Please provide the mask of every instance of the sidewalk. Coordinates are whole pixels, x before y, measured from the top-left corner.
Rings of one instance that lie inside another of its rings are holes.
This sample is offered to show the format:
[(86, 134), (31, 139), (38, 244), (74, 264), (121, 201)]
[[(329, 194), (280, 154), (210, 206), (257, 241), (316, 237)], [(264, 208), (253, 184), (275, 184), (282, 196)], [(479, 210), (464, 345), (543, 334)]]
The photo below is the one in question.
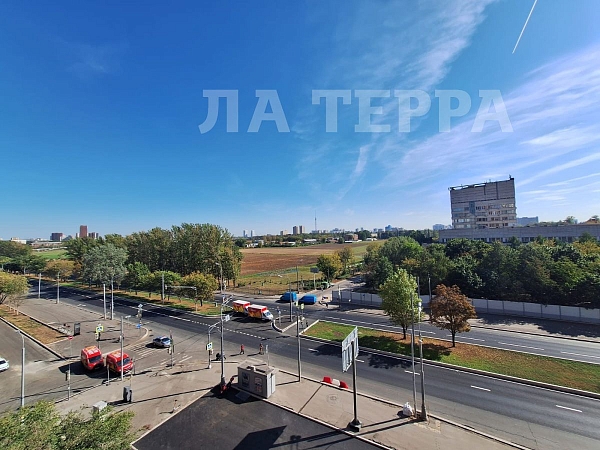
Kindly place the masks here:
[[(116, 410), (132, 410), (135, 414), (133, 421), (134, 429), (151, 430), (205, 394), (220, 381), (220, 364), (214, 362), (209, 370), (205, 361), (188, 364), (176, 364), (172, 367), (154, 368), (129, 376), (122, 383), (118, 378), (105, 385), (98, 386), (73, 396), (69, 401), (63, 400), (56, 404), (60, 412), (83, 408), (90, 412), (93, 405), (100, 401), (113, 405)], [(454, 449), (475, 448), (498, 449), (512, 447), (500, 442), (472, 432), (448, 422), (432, 418), (426, 423), (399, 416), (401, 406), (382, 400), (358, 394), (358, 415), (363, 424), (363, 429), (356, 435), (387, 447), (402, 449), (407, 448), (437, 448)], [(337, 429), (346, 430), (349, 422), (353, 419), (353, 399), (352, 392), (306, 378), (299, 383), (296, 376), (279, 370), (276, 375), (276, 390), (267, 401)], [(82, 326), (82, 340), (92, 336), (99, 318), (98, 314), (65, 304), (55, 304), (47, 300), (30, 299), (20, 310), (38, 319), (55, 325), (59, 317), (63, 321), (80, 321)], [(228, 377), (237, 372), (237, 364), (246, 359), (245, 355), (228, 358), (226, 372)], [(131, 386), (133, 403), (122, 403), (123, 390), (124, 386)], [(137, 330), (130, 325), (126, 338), (131, 345)], [(114, 334), (118, 321), (102, 321)], [(116, 348), (118, 343), (111, 342)]]

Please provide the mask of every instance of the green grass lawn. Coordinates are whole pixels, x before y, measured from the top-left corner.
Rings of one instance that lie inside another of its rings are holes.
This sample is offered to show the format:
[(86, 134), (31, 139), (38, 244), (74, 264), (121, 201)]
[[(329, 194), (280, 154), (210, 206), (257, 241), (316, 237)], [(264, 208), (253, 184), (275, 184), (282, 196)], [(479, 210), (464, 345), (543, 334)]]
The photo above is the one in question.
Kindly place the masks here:
[(43, 258), (47, 260), (62, 259), (66, 259), (66, 250), (64, 249), (54, 249), (56, 250), (40, 251), (34, 252), (34, 254), (42, 257)]
[[(593, 392), (600, 393), (600, 365), (572, 361), (480, 346), (458, 343), (453, 348), (450, 342), (435, 339), (423, 338), (423, 355), (425, 359), (521, 378)], [(401, 333), (385, 332), (359, 327), (359, 346), (409, 356), (411, 352), (409, 335), (404, 339)], [(354, 327), (330, 322), (321, 321), (306, 331), (305, 335), (340, 342), (351, 332)], [(418, 354), (418, 346), (414, 349)]]

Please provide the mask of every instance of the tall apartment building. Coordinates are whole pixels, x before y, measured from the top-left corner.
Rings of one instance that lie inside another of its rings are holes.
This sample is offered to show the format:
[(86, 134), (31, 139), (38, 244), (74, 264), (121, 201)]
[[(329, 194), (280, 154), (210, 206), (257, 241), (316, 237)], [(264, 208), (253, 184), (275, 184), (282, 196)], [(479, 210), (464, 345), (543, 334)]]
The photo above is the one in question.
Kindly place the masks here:
[(490, 182), (465, 186), (450, 187), (452, 223), (454, 229), (480, 229), (513, 227), (517, 226), (514, 179), (510, 177), (507, 181)]
[(50, 240), (56, 242), (61, 242), (63, 239), (65, 234), (56, 232), (57, 233), (51, 233)]
[(79, 237), (81, 238), (85, 238), (88, 237), (88, 229), (87, 225), (80, 225)]
[(305, 227), (302, 225), (300, 225), (299, 228), (299, 234), (305, 234), (306, 230), (305, 232)]
[(243, 237), (246, 238), (248, 237), (248, 232), (247, 230), (243, 230)]
[(250, 237), (252, 238), (256, 236), (255, 230), (251, 230), (250, 233)]
[(299, 228), (297, 227), (299, 226), (293, 226), (293, 235), (298, 235)]

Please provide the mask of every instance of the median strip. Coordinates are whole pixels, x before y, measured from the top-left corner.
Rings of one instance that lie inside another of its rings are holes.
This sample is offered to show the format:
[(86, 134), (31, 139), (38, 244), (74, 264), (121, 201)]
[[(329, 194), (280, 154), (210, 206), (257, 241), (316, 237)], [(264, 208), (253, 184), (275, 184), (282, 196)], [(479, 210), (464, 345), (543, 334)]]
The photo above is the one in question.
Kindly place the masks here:
[[(600, 365), (519, 352), (457, 342), (455, 347), (451, 347), (451, 342), (432, 338), (423, 337), (423, 356), (426, 360), (439, 362), (543, 383), (596, 393), (600, 393)], [(404, 340), (402, 333), (397, 333), (358, 327), (360, 347), (383, 351), (409, 357), (411, 353), (410, 334)], [(306, 337), (313, 337), (341, 343), (354, 326), (324, 321), (320, 321), (304, 333)]]

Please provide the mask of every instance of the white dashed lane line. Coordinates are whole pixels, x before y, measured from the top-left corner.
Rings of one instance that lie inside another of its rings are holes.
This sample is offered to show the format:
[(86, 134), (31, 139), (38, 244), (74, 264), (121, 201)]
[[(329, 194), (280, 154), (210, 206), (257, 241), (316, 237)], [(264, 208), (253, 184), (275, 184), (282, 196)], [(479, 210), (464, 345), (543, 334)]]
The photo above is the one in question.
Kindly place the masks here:
[[(456, 339), (464, 339), (476, 341), (480, 341), (484, 342), (484, 339), (480, 339), (476, 338), (461, 336), (456, 336)], [(451, 337), (451, 335), (447, 335), (447, 337)]]
[(485, 388), (472, 385), (469, 387), (476, 389), (485, 391), (490, 392), (490, 389)]
[(559, 405), (556, 405), (556, 407), (563, 409), (569, 410), (575, 412), (582, 413), (582, 411), (577, 409), (572, 408)]
[(517, 347), (543, 351), (545, 349), (541, 348), (533, 347), (521, 345), (514, 344), (501, 342), (498, 342), (498, 344), (512, 346)]
[(561, 351), (560, 353), (570, 355), (583, 357), (600, 359), (600, 356), (585, 355), (583, 354), (574, 353)]

